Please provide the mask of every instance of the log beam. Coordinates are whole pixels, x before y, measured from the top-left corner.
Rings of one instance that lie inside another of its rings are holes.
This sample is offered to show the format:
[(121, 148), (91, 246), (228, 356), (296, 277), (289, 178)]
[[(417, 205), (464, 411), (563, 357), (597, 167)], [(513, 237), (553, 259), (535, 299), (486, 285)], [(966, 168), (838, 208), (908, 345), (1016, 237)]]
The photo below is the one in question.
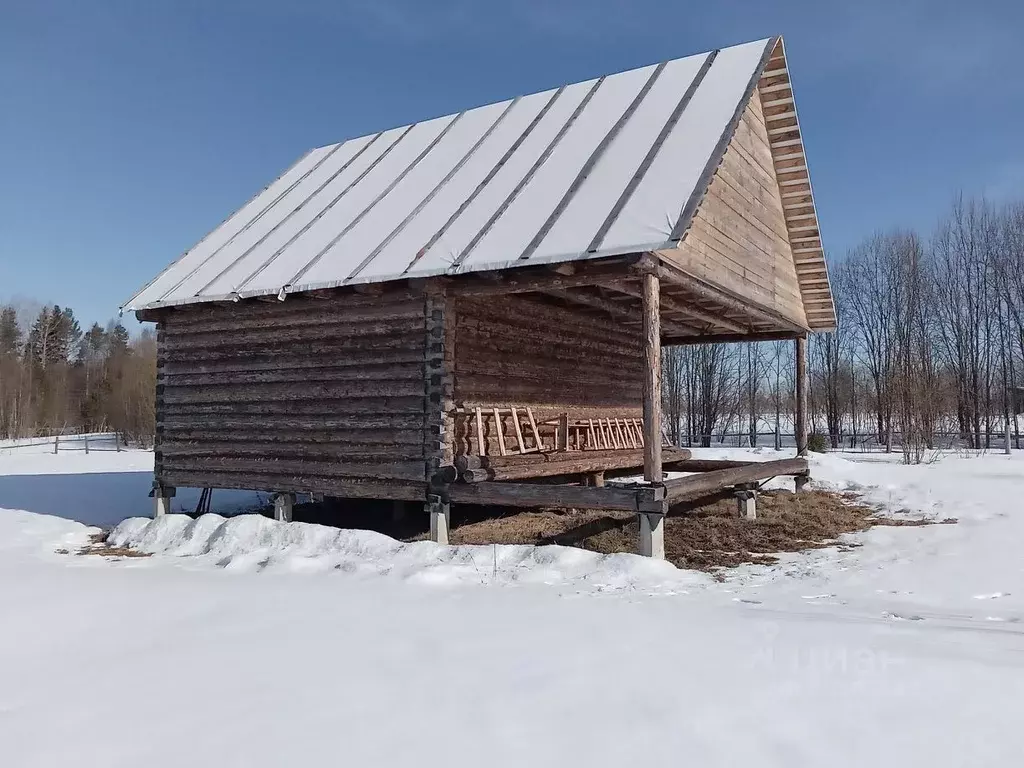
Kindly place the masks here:
[[(689, 324), (684, 325), (695, 343), (705, 343), (707, 336), (699, 335), (705, 327), (719, 327), (738, 334), (743, 334), (749, 332), (748, 328), (723, 316), (680, 301), (669, 297), (661, 297), (661, 306), (667, 312), (683, 315), (689, 319)], [(625, 294), (638, 299), (642, 298), (642, 289), (622, 280), (605, 280), (598, 283), (600, 287)]]
[(773, 477), (787, 475), (804, 476), (808, 471), (807, 459), (801, 457), (767, 462), (756, 462), (740, 467), (711, 471), (691, 476), (665, 481), (666, 497), (670, 506), (674, 503), (708, 494), (729, 487), (759, 482)]

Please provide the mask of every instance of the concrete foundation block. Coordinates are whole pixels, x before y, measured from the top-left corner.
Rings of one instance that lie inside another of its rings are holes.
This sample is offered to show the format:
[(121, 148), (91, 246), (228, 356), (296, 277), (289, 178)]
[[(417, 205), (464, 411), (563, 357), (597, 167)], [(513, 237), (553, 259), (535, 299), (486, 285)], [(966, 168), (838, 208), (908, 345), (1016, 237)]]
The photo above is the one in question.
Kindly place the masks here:
[(278, 521), (287, 522), (291, 522), (293, 518), (293, 509), (295, 502), (295, 494), (291, 493), (279, 493), (274, 496), (274, 519)]
[(640, 512), (639, 517), (639, 554), (661, 560), (665, 559), (664, 522), (665, 515), (657, 513), (650, 513)]
[(450, 529), (450, 504), (441, 500), (439, 496), (430, 496), (425, 506), (430, 516), (430, 540), (440, 544), (448, 544)]
[(743, 489), (736, 492), (737, 508), (737, 514), (741, 519), (752, 520), (756, 520), (756, 491)]

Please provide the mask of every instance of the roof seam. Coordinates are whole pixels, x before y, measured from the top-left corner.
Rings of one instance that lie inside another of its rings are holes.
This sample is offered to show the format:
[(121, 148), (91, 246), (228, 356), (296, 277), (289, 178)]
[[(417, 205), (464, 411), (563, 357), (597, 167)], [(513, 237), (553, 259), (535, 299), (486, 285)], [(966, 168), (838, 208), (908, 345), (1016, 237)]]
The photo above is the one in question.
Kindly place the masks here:
[(606, 78), (600, 76), (571, 115), (529, 170), (481, 229), (453, 262), (451, 269), (455, 271), (462, 265), (476, 246), (490, 230), (507, 209), (529, 183), (554, 150), (557, 145), (582, 113)]
[(183, 259), (206, 241), (212, 235), (231, 220), (235, 216), (256, 200), (289, 172), (309, 156), (316, 149), (311, 149), (306, 152), (278, 175), (274, 180), (267, 184), (263, 188), (225, 218), (214, 228), (209, 231), (196, 243), (182, 253), (128, 299), (120, 308), (122, 310), (144, 293)]
[(514, 142), (468, 197), (439, 229), (416, 254), (401, 274), (406, 274), (444, 235), (452, 224), (464, 213), (513, 155), (541, 121), (568, 86), (562, 86), (557, 89), (523, 132)]
[[(344, 145), (338, 143), (305, 173), (272, 201), (265, 206), (261, 211), (228, 239), (213, 251), (174, 285), (162, 294), (161, 298), (174, 291), (190, 279), (197, 273), (219, 253), (234, 242), (236, 238), (248, 230), (271, 209), (275, 206), (320, 167)], [(262, 238), (257, 242), (262, 242)]]
[(588, 253), (596, 252), (619, 217), (654, 162), (666, 140), (676, 126), (720, 51), (716, 49), (707, 55), (700, 68), (667, 120), (657, 138), (603, 223), (586, 249)]
[(463, 111), (455, 115), (434, 138), (381, 193), (343, 228), (327, 245), (302, 267), (281, 287), (284, 290), (314, 266), (349, 232), (357, 226), (370, 211), (398, 186), (415, 167), (440, 143), (454, 125), (458, 123), (467, 112)]
[(468, 161), (489, 138), (512, 110), (520, 102), (522, 97), (515, 97), (506, 107), (458, 162), (444, 177), (384, 239), (348, 276), (346, 280), (354, 278), (374, 260), (387, 246), (433, 199), (436, 195), (464, 166)]
[(529, 259), (554, 225), (564, 212), (608, 148), (612, 143), (649, 93), (655, 83), (666, 67), (668, 62), (661, 62), (656, 67), (641, 89), (608, 131), (590, 155), (552, 212), (518, 258), (520, 261)]
[(726, 126), (687, 202), (684, 206), (668, 238), (670, 242), (677, 243), (685, 233), (707, 191), (713, 176), (737, 128), (743, 113), (755, 89), (763, 71), (779, 38), (774, 37), (768, 40), (760, 61), (749, 81), (742, 97), (731, 120)]
[[(408, 127), (378, 156), (323, 209), (265, 261), (235, 287), (235, 292), (237, 292), (263, 271), (303, 235), (308, 231), (345, 196), (351, 191), (389, 155), (392, 151), (419, 123), (414, 123)], [(202, 290), (206, 290), (210, 285), (206, 285)]]

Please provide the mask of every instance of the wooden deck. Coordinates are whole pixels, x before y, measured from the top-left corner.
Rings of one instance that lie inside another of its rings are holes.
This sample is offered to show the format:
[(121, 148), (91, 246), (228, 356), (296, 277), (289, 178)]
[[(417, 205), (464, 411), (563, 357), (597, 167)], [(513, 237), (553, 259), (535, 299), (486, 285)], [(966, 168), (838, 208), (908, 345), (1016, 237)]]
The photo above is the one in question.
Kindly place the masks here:
[(456, 483), (447, 488), (451, 502), (521, 507), (589, 508), (666, 514), (674, 505), (782, 476), (806, 477), (810, 471), (805, 457), (762, 462), (747, 462), (691, 460), (687, 457), (666, 462), (666, 470), (694, 472), (684, 477), (666, 480), (660, 484), (633, 483), (596, 487), (563, 484), (495, 481), (467, 482)]

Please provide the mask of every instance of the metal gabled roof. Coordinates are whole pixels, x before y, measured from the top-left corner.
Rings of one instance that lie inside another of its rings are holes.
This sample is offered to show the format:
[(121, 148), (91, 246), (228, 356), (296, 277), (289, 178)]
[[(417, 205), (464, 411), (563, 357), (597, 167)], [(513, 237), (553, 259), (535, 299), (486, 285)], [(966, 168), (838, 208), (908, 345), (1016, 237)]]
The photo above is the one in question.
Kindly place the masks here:
[(674, 247), (685, 229), (690, 199), (703, 193), (708, 168), (739, 108), (745, 103), (776, 43), (773, 38), (652, 65), (361, 137), (311, 151), (129, 300), (123, 309), (134, 310), (308, 290), (413, 277), (500, 269), (531, 264), (561, 262)]

